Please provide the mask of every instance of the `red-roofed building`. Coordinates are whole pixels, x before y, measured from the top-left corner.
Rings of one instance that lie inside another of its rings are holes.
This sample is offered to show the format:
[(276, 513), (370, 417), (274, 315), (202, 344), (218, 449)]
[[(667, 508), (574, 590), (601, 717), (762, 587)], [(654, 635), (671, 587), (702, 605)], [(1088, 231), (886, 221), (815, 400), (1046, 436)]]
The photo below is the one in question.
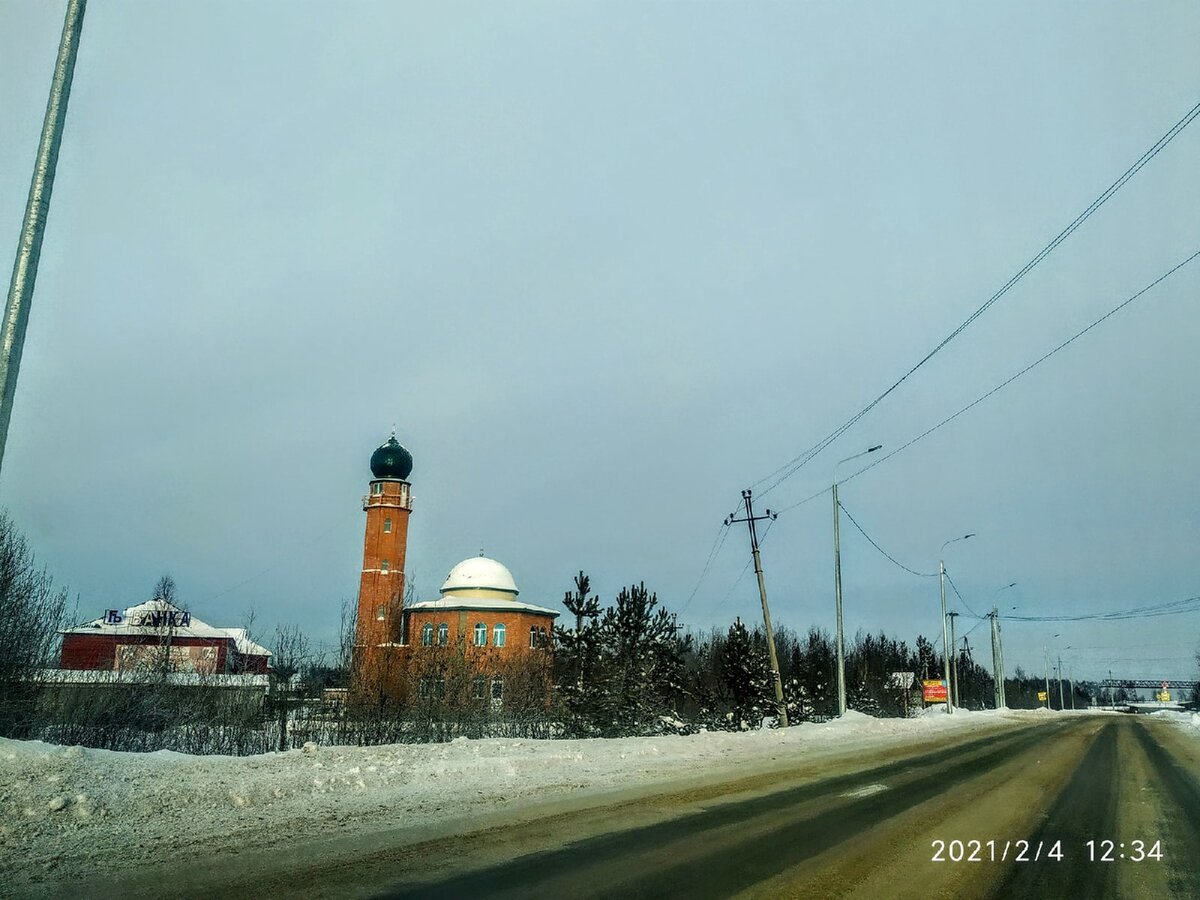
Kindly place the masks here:
[(155, 599), (121, 610), (109, 608), (101, 618), (64, 631), (59, 669), (71, 670), (131, 671), (161, 666), (166, 661), (171, 671), (204, 674), (267, 674), (271, 651), (249, 639), (245, 628), (226, 628), (211, 626), (164, 599)]

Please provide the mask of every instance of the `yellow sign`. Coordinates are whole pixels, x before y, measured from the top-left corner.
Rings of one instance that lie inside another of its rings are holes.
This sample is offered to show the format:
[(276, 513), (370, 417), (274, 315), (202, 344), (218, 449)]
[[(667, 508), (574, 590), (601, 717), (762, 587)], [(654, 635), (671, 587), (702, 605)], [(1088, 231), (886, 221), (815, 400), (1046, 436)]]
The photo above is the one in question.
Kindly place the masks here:
[(1037, 697), (1038, 701), (1045, 702), (1047, 699), (1047, 693), (1043, 691), (1037, 692)]
[(1164, 690), (1158, 693), (1157, 696), (1158, 701), (1163, 702), (1168, 702), (1171, 700), (1171, 696), (1169, 692)]

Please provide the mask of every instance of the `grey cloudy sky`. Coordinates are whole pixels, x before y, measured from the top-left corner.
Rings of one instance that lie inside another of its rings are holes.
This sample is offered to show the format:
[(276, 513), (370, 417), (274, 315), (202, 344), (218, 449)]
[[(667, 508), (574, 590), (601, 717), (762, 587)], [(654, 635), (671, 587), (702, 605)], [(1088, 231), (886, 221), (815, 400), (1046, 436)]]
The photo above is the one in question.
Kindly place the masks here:
[[(263, 624), (287, 619), (330, 641), (342, 599), (357, 590), (368, 457), (394, 424), (415, 458), (409, 568), (421, 597), (433, 595), (449, 567), (481, 549), (510, 566), (526, 600), (554, 605), (582, 567), (606, 601), (626, 582), (644, 580), (683, 621), (701, 629), (759, 615), (744, 529), (730, 535), (689, 603), (709, 550), (744, 489), (827, 434), (935, 346), (1200, 99), (1200, 8), (1195, 4), (371, 3), (109, 2), (88, 9), (0, 491), (0, 499), (87, 614), (140, 601), (165, 570), (201, 619), (231, 625), (253, 604)], [(842, 488), (842, 502), (889, 553), (913, 569), (935, 571), (941, 542), (970, 530), (979, 536), (947, 549), (947, 566), (972, 609), (989, 608), (998, 586), (1019, 582), (999, 599), (1033, 616), (1119, 609), (1200, 595), (1198, 261), (1040, 367), (933, 435)], [(874, 442), (896, 448), (1028, 363), (1200, 248), (1200, 125), (1193, 125), (987, 314), (833, 446), (768, 495), (763, 505), (781, 509), (829, 485), (836, 460)], [(64, 4), (11, 0), (0, 7), (0, 250), (14, 252), (61, 24)], [(1005, 626), (1008, 665), (1041, 670), (1043, 643), (1085, 675), (1194, 676), (1200, 613), (1120, 623)], [(776, 621), (833, 627), (831, 516), (827, 494), (778, 518), (763, 546)], [(913, 637), (938, 631), (937, 583), (898, 570), (843, 523), (846, 625)], [(970, 636), (986, 661), (986, 624)]]

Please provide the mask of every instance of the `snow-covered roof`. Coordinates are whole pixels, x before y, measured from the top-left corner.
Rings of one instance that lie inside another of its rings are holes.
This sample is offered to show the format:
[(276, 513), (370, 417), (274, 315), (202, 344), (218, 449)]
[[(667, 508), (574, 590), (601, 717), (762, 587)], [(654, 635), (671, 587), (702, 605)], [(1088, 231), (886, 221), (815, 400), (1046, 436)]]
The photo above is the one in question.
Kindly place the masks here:
[(470, 597), (458, 597), (450, 596), (436, 600), (424, 601), (408, 605), (404, 608), (409, 611), (466, 610), (505, 612), (526, 612), (556, 617), (561, 614), (557, 611), (514, 600)]
[(269, 676), (262, 674), (226, 674), (174, 671), (167, 673), (132, 670), (111, 670), (43, 669), (37, 672), (38, 680), (49, 683), (64, 684), (136, 684), (152, 682), (191, 686), (202, 685), (225, 688), (250, 688), (267, 690), (269, 686)]
[(493, 590), (511, 594), (515, 596), (519, 593), (511, 572), (501, 562), (480, 555), (462, 561), (452, 568), (441, 588), (443, 593), (467, 589), (476, 589)]
[(234, 639), (236, 647), (238, 653), (245, 656), (272, 656), (273, 652), (249, 639), (246, 628), (225, 628), (224, 630), (228, 636)]
[(140, 636), (169, 635), (173, 637), (234, 640), (239, 653), (246, 655), (270, 656), (271, 652), (249, 639), (244, 628), (223, 628), (210, 625), (193, 616), (190, 612), (163, 599), (159, 598), (120, 610), (108, 610), (105, 616), (84, 624), (61, 631), (62, 634)]

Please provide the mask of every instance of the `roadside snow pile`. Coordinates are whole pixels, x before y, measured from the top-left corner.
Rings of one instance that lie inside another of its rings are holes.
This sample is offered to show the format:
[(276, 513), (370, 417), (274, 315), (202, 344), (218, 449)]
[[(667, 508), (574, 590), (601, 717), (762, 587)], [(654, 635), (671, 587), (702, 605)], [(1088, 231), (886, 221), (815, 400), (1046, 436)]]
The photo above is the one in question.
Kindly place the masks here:
[(326, 836), (341, 828), (369, 829), (432, 824), (444, 819), (531, 805), (545, 800), (669, 782), (684, 776), (737, 776), (834, 753), (915, 743), (945, 732), (962, 733), (1037, 720), (1030, 712), (973, 713), (959, 710), (953, 717), (939, 713), (912, 719), (877, 719), (855, 712), (828, 723), (740, 733), (713, 732), (687, 736), (576, 740), (457, 739), (447, 744), (321, 747), (311, 743), (298, 750), (247, 757), (191, 756), (168, 751), (140, 754), (0, 739), (0, 883), (15, 874), (53, 876), (86, 860), (92, 871), (130, 867), (151, 859), (208, 855), (221, 849), (259, 846), (310, 836)]
[(1200, 713), (1181, 710), (1161, 710), (1149, 714), (1158, 718), (1162, 718), (1187, 731), (1194, 737), (1200, 737)]

